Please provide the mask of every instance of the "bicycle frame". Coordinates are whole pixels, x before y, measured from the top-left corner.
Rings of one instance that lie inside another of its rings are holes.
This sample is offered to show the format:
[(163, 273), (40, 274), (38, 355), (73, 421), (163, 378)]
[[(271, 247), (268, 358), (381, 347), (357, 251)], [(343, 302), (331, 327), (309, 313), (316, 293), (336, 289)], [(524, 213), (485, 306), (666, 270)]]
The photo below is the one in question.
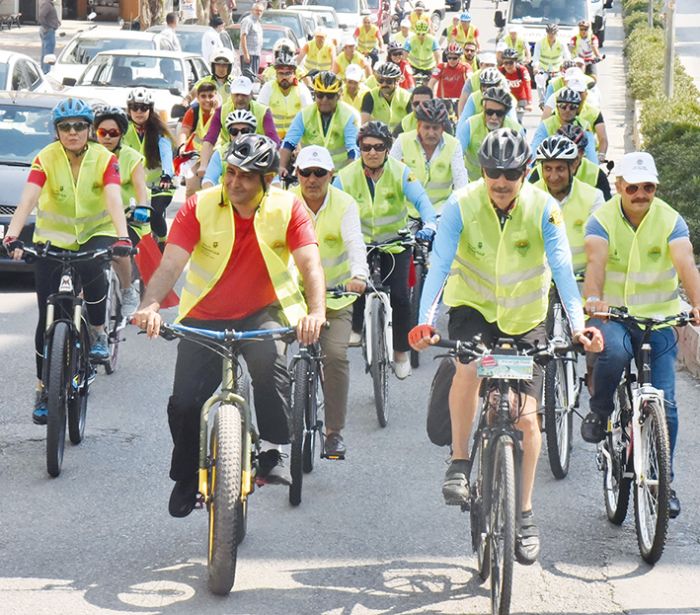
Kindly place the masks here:
[(368, 365), (372, 364), (374, 358), (372, 355), (372, 340), (375, 333), (367, 323), (371, 323), (371, 317), (376, 301), (380, 302), (383, 306), (386, 316), (384, 323), (384, 329), (382, 333), (384, 335), (389, 361), (392, 361), (393, 353), (393, 336), (392, 311), (389, 294), (382, 290), (374, 290), (366, 295), (366, 300), (364, 314), (366, 346), (366, 361)]

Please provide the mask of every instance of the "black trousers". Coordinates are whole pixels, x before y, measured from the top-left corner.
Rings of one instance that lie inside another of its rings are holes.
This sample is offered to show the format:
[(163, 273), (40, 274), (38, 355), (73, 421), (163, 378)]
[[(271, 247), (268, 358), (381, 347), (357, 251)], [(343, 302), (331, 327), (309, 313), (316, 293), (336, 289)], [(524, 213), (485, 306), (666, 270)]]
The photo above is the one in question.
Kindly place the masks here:
[(166, 238), (168, 229), (165, 215), (167, 208), (173, 200), (173, 192), (162, 192), (151, 195), (151, 206), (152, 208), (150, 224), (153, 232), (157, 238)]
[[(178, 345), (173, 392), (168, 405), (168, 418), (173, 444), (170, 476), (172, 480), (181, 480), (189, 478), (196, 472), (198, 465), (200, 411), (203, 404), (211, 396), (221, 383), (223, 358), (211, 351), (188, 340), (181, 340)], [(286, 346), (282, 341), (265, 341), (244, 342), (240, 348), (251, 377), (258, 432), (262, 439), (279, 444), (289, 443), (288, 409), (290, 390), (290, 378), (287, 366)], [(276, 328), (282, 326), (282, 314), (278, 307), (271, 306), (242, 320), (225, 320), (207, 321), (192, 319), (183, 319), (183, 325), (218, 330), (230, 329), (245, 330)]]

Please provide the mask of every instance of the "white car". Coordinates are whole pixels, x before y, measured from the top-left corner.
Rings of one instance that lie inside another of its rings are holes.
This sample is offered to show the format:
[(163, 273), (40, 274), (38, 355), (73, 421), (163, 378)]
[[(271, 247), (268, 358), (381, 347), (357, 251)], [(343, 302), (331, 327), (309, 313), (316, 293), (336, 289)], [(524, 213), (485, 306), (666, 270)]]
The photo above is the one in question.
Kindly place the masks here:
[(318, 7), (330, 7), (335, 10), (340, 28), (347, 33), (353, 34), (356, 28), (360, 26), (362, 22), (362, 17), (365, 12), (369, 10), (366, 0), (303, 0), (303, 6)]
[(320, 25), (325, 29), (329, 39), (335, 42), (336, 46), (340, 45), (344, 36), (348, 35), (340, 28), (338, 16), (334, 8), (330, 6), (291, 5), (287, 7), (286, 11), (292, 11), (312, 14)]
[(171, 116), (172, 107), (181, 103), (184, 95), (191, 90), (197, 81), (209, 74), (209, 70), (200, 55), (168, 51), (119, 51), (100, 52), (86, 68), (82, 76), (73, 87), (67, 87), (65, 91), (67, 95), (83, 98), (97, 98), (126, 109), (128, 92), (137, 85), (147, 88), (154, 98), (155, 109), (164, 121), (172, 127), (177, 122)]
[(42, 71), (40, 66), (31, 58), (23, 54), (9, 51), (0, 50), (0, 91), (18, 91), (23, 90), (41, 93), (53, 92), (53, 89)]
[(115, 50), (173, 50), (170, 43), (158, 33), (120, 30), (114, 28), (97, 26), (80, 32), (74, 36), (62, 50), (58, 57), (51, 55), (43, 59), (46, 63), (54, 65), (47, 75), (52, 84), (64, 84), (66, 78), (69, 84), (79, 79), (89, 62), (100, 52)]

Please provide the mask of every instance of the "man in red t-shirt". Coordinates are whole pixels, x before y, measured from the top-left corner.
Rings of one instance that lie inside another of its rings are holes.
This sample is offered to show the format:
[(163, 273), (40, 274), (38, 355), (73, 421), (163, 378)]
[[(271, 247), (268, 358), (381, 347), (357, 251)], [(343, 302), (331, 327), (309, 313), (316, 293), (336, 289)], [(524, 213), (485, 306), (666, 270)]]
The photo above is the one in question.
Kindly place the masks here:
[[(190, 266), (180, 304), (180, 316), (185, 324), (202, 328), (249, 330), (296, 324), (299, 342), (307, 344), (317, 341), (325, 318), (325, 283), (314, 226), (302, 202), (290, 193), (269, 186), (280, 164), (276, 144), (262, 135), (243, 135), (233, 142), (226, 157), (226, 169), (222, 187), (216, 186), (193, 195), (179, 211), (170, 231), (162, 262), (149, 283), (142, 304), (132, 320), (152, 337), (158, 335), (161, 322), (158, 305), (175, 284), (188, 262)], [(221, 383), (221, 358), (213, 352), (183, 340), (179, 345), (173, 392), (168, 405), (169, 424), (174, 444), (170, 476), (176, 483), (170, 498), (169, 511), (172, 516), (183, 517), (191, 512), (196, 501), (200, 407)], [(263, 442), (263, 451), (258, 457), (258, 476), (270, 483), (290, 484), (288, 470), (281, 464), (281, 446), (289, 442), (288, 417), (289, 379), (285, 343), (265, 340), (244, 345), (241, 350), (252, 379), (258, 431)], [(288, 268), (290, 255), (302, 277), (308, 312), (298, 287)], [(286, 298), (282, 308), (279, 296)], [(286, 219), (286, 229), (279, 226)]]
[(428, 85), (434, 91), (437, 98), (448, 99), (459, 99), (466, 80), (471, 71), (471, 67), (461, 61), (462, 57), (462, 48), (456, 43), (450, 43), (446, 50), (446, 54), (447, 62), (438, 64), (434, 70)]
[(517, 61), (518, 53), (515, 49), (508, 48), (504, 50), (502, 54), (503, 62), (499, 69), (502, 74), (507, 78), (511, 93), (517, 100), (517, 118), (521, 125), (525, 111), (531, 111), (532, 107), (532, 92), (530, 75), (528, 69)]

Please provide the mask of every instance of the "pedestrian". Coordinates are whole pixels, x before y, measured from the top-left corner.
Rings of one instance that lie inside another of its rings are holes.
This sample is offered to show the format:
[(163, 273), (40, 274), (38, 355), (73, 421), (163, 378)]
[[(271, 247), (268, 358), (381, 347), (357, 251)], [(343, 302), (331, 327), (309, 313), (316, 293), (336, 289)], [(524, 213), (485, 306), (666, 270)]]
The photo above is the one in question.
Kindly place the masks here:
[(263, 38), (263, 32), (260, 20), (265, 6), (261, 3), (252, 4), (251, 13), (242, 20), (240, 29), (241, 69), (242, 73), (247, 70), (251, 71), (254, 75), (258, 75)]
[(41, 43), (41, 65), (44, 73), (49, 73), (50, 65), (45, 62), (46, 56), (54, 54), (56, 41), (56, 31), (61, 25), (55, 6), (55, 0), (42, 0), (39, 10), (38, 20)]
[(211, 62), (211, 58), (214, 51), (219, 49), (222, 45), (220, 34), (224, 28), (224, 20), (218, 15), (213, 15), (210, 21), (210, 26), (204, 33), (202, 39), (202, 56), (208, 66)]
[(166, 15), (166, 26), (161, 33), (161, 37), (168, 42), (173, 51), (182, 51), (180, 42), (177, 36), (176, 29), (178, 25), (178, 16), (176, 12), (171, 12)]

